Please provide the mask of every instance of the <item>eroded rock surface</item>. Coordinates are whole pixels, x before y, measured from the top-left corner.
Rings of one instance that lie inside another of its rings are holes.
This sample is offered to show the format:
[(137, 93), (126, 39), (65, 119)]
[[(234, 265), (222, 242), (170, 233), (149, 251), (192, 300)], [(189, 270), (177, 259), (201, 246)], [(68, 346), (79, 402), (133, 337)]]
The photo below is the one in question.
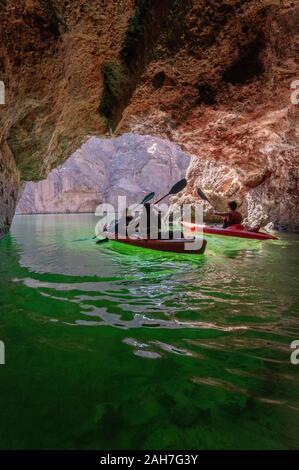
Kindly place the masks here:
[[(198, 186), (204, 189), (212, 203), (221, 210), (225, 210), (227, 200), (235, 199), (239, 202), (241, 211), (247, 218), (247, 222), (250, 226), (265, 225), (271, 221), (276, 226), (286, 227), (291, 230), (299, 230), (299, 142), (298, 121), (299, 113), (296, 108), (287, 107), (277, 111), (257, 112), (254, 117), (247, 118), (239, 113), (229, 113), (221, 111), (206, 111), (198, 130), (193, 133), (192, 142), (186, 140), (185, 147), (189, 149), (191, 154), (193, 145), (201, 149), (203, 158), (193, 157), (188, 173), (189, 189), (184, 196), (183, 201), (193, 201)], [(207, 217), (212, 217), (210, 205), (206, 204)]]
[(19, 185), (19, 174), (9, 148), (5, 147), (0, 152), (0, 239), (8, 231), (15, 212), (16, 203), (18, 195)]
[(108, 202), (116, 206), (118, 196), (126, 196), (129, 204), (139, 202), (145, 194), (154, 191), (159, 195), (167, 193), (171, 186), (177, 181), (185, 176), (190, 159), (176, 144), (152, 136), (141, 136), (129, 133), (113, 139), (109, 139), (92, 137), (84, 144), (62, 165), (52, 171), (45, 180), (38, 182), (31, 182), (27, 183), (16, 210), (18, 214), (81, 212), (94, 212), (99, 202)]

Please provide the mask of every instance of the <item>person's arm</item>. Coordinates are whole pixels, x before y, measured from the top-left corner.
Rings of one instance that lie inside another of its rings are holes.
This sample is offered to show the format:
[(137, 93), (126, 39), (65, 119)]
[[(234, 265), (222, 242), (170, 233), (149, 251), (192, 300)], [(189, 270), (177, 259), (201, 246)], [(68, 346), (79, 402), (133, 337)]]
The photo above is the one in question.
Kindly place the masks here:
[(222, 217), (228, 217), (230, 214), (227, 212), (220, 212), (214, 211), (214, 215)]

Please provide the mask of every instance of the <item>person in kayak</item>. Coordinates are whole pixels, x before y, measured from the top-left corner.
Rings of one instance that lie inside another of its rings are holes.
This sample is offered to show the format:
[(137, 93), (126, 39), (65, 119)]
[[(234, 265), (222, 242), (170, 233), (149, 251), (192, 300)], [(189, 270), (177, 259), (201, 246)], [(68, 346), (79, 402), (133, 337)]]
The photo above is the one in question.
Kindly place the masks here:
[(237, 205), (236, 201), (231, 201), (229, 202), (228, 203), (228, 211), (226, 212), (216, 212), (215, 210), (214, 214), (217, 216), (224, 217), (223, 228), (227, 228), (233, 225), (240, 224), (241, 224), (243, 219), (241, 213), (237, 211)]

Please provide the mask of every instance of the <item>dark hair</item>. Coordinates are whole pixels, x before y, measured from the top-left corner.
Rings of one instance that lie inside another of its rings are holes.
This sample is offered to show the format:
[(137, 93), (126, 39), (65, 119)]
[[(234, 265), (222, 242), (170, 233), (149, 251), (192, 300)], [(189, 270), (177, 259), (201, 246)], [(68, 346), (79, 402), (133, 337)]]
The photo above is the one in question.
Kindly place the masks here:
[(237, 209), (237, 205), (236, 201), (230, 201), (229, 203), (228, 201), (228, 206), (231, 210), (235, 211)]

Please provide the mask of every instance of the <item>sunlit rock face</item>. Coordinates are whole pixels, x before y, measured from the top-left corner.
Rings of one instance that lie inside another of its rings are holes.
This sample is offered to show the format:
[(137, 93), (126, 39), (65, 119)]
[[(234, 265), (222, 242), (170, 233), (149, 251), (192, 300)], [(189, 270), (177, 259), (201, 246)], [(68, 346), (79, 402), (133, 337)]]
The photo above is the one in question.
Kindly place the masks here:
[(128, 133), (116, 138), (109, 139), (92, 137), (84, 144), (62, 165), (52, 171), (44, 181), (27, 183), (16, 210), (17, 214), (84, 212), (94, 212), (99, 202), (108, 202), (116, 206), (118, 196), (126, 196), (128, 203), (139, 203), (146, 193), (155, 191), (157, 195), (166, 193), (175, 182), (185, 176), (190, 159), (176, 144), (156, 137), (135, 135), (136, 134)]

